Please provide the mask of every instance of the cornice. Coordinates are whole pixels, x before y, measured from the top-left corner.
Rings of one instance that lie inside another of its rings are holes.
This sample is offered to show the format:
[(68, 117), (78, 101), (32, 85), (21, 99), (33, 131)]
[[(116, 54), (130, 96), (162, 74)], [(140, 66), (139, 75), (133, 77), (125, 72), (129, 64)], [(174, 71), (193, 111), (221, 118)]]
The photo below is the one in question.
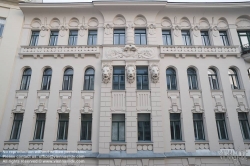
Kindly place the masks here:
[(166, 6), (166, 8), (246, 8), (250, 7), (250, 2), (236, 2), (232, 3), (226, 2), (222, 3), (224, 2), (194, 2), (182, 3), (168, 2)]

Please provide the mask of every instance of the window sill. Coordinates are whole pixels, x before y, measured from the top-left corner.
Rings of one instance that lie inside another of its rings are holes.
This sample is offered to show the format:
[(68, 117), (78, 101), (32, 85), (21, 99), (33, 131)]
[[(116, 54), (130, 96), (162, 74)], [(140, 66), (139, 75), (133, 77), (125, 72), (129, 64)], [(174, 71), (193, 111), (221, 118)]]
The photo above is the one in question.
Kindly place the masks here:
[(109, 143), (111, 144), (109, 145), (122, 145), (126, 144), (125, 140), (124, 142), (120, 141), (115, 142), (117, 141), (113, 141)]
[(195, 143), (209, 143), (209, 141), (203, 140), (195, 140)]
[(4, 141), (4, 143), (19, 143), (19, 140), (10, 140), (8, 141)]
[(49, 90), (37, 90), (37, 92), (42, 93), (49, 93), (51, 91)]
[(153, 144), (153, 142), (151, 141), (138, 141), (137, 144)]
[(29, 141), (29, 143), (43, 143), (45, 141), (41, 140), (31, 140), (33, 141)]
[(21, 93), (28, 93), (28, 90), (16, 90), (16, 92)]
[(222, 92), (224, 91), (219, 89), (217, 90), (211, 89), (211, 92)]
[(111, 90), (111, 92), (126, 92), (126, 90)]
[(92, 141), (90, 140), (82, 140), (78, 141), (78, 144), (92, 144)]
[(59, 92), (70, 92), (71, 94), (72, 90), (59, 90)]
[(177, 93), (181, 93), (180, 92), (179, 90), (167, 90), (167, 92)]
[(232, 89), (233, 92), (245, 92), (245, 89)]
[(245, 143), (250, 143), (250, 139), (246, 139), (242, 141)]
[(136, 92), (151, 92), (151, 90), (136, 90)]
[(202, 92), (202, 90), (189, 90), (189, 92)]
[(233, 143), (233, 141), (231, 140), (219, 140), (219, 143)]
[(185, 141), (179, 140), (172, 140), (171, 143), (185, 143)]
[(96, 91), (92, 90), (82, 90), (81, 93), (94, 93)]
[(69, 142), (66, 140), (55, 140), (57, 141), (53, 141), (53, 143), (58, 143), (67, 144)]

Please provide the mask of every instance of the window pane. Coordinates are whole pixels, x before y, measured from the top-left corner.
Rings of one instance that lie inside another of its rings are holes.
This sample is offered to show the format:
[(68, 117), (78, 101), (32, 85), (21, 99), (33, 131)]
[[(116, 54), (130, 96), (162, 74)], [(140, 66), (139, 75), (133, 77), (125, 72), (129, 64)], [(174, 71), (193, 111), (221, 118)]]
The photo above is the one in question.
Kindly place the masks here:
[(119, 125), (119, 139), (120, 141), (124, 141), (125, 139), (125, 123), (124, 122), (120, 122)]
[(140, 35), (139, 34), (135, 34), (135, 44), (140, 45), (141, 44), (140, 39)]

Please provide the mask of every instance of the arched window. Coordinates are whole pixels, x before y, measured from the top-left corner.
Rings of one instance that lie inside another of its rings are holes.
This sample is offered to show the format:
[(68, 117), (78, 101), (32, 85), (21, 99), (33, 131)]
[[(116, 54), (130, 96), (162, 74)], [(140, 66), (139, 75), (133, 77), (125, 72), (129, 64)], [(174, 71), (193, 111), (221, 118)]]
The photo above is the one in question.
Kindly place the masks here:
[(209, 68), (208, 71), (208, 77), (210, 85), (210, 88), (213, 90), (218, 90), (219, 88), (219, 86), (217, 74), (215, 70), (211, 68)]
[(236, 69), (230, 68), (229, 67), (228, 73), (231, 85), (231, 88), (234, 89), (240, 89), (240, 86), (237, 73), (235, 70)]
[(28, 90), (29, 88), (30, 81), (32, 72), (33, 71), (29, 68), (28, 68), (24, 70), (21, 83), (20, 90)]
[(94, 90), (94, 76), (95, 72), (93, 68), (89, 68), (85, 71), (84, 82), (84, 90)]
[(64, 73), (63, 81), (63, 85), (62, 90), (72, 90), (73, 78), (73, 69), (71, 68), (67, 68)]
[(196, 71), (192, 68), (188, 68), (187, 72), (189, 85), (189, 89), (192, 90), (197, 90), (198, 88), (197, 76)]
[(172, 68), (168, 68), (166, 71), (167, 86), (168, 90), (177, 90), (177, 87), (176, 74), (175, 70)]
[(50, 86), (51, 82), (52, 72), (51, 68), (48, 68), (44, 70), (43, 75), (42, 81), (41, 90), (50, 90)]

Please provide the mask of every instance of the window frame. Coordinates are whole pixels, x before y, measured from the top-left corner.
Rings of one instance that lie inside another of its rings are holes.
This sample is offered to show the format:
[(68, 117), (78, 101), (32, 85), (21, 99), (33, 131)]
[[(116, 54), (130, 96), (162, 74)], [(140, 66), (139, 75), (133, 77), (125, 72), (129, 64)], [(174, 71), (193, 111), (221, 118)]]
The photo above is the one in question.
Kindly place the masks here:
[[(85, 71), (84, 78), (84, 85), (83, 90), (94, 90), (94, 89), (95, 81), (94, 83), (95, 79), (95, 71), (92, 67), (88, 67)], [(86, 74), (88, 70), (92, 70), (91, 69), (93, 70), (94, 74)], [(93, 85), (91, 85), (91, 78), (93, 78)], [(88, 76), (88, 84), (86, 84), (87, 82), (86, 76), (87, 78)], [(88, 85), (87, 89), (86, 86), (86, 85)]]
[[(126, 41), (126, 33), (125, 29), (114, 29), (113, 32), (113, 45), (125, 45)], [(115, 43), (115, 35), (118, 35), (118, 43)], [(121, 35), (123, 35), (124, 34), (124, 40), (122, 44), (121, 40)], [(120, 30), (120, 31), (124, 30), (124, 33), (120, 33), (116, 32)]]
[[(38, 43), (40, 32), (39, 30), (32, 30), (31, 33), (30, 43), (29, 46), (37, 46), (38, 44)], [(38, 34), (33, 34), (36, 33)]]
[[(43, 140), (44, 134), (45, 125), (46, 121), (46, 113), (36, 113), (36, 121), (34, 133), (33, 140)], [(37, 130), (38, 132), (37, 127), (39, 122), (41, 122), (41, 126), (42, 126), (40, 133), (40, 138), (38, 139), (36, 138), (37, 134)], [(44, 119), (38, 119), (38, 114), (41, 115), (39, 114), (44, 114), (44, 116), (45, 114)]]
[[(211, 68), (207, 69), (210, 70), (211, 70), (215, 73), (213, 74), (209, 74), (208, 72), (208, 78), (210, 86), (210, 89), (213, 90), (219, 90), (220, 88), (218, 77), (217, 72), (215, 69)], [(216, 80), (214, 84), (213, 80)], [(215, 87), (214, 85), (215, 83)], [(216, 79), (213, 79), (214, 78)]]
[[(192, 45), (191, 36), (190, 30), (182, 30), (181, 32), (183, 43), (183, 44), (187, 46), (191, 46)], [(183, 32), (187, 32), (187, 35), (183, 35)], [(190, 44), (187, 43), (188, 40)], [(189, 39), (186, 38), (189, 37)]]
[[(170, 90), (178, 90), (177, 81), (176, 70), (174, 68), (170, 67), (166, 69), (166, 75), (167, 89)], [(167, 71), (169, 70), (171, 70), (175, 73), (172, 74), (168, 74)], [(174, 87), (175, 86), (175, 88), (171, 88)], [(172, 82), (174, 81), (174, 83)], [(173, 83), (173, 86), (172, 84)]]
[[(243, 139), (246, 140), (250, 140), (250, 129), (248, 117), (248, 113), (244, 112), (238, 112), (238, 118), (241, 131)], [(246, 132), (248, 133), (248, 138), (246, 138), (245, 132), (243, 130), (243, 123), (241, 122), (245, 122), (245, 123), (247, 130)], [(239, 113), (240, 114), (244, 114), (244, 119), (240, 119)]]
[[(57, 136), (57, 140), (67, 140), (68, 138), (68, 134), (69, 120), (69, 113), (59, 113), (58, 123)], [(61, 122), (65, 123), (63, 125), (63, 130), (64, 130), (63, 134), (63, 138), (61, 139), (59, 139), (60, 133), (60, 122)], [(67, 120), (63, 119), (63, 120), (60, 118), (61, 114), (68, 114), (68, 116)]]
[[(126, 126), (125, 118), (125, 114), (112, 114), (112, 126), (111, 137), (111, 141), (114, 142), (125, 142), (126, 136), (126, 128), (125, 124)], [(113, 140), (113, 136), (112, 138), (113, 134), (113, 124), (117, 124), (117, 130), (118, 128), (117, 132), (118, 130), (117, 135), (117, 140)], [(124, 123), (122, 124), (124, 124), (124, 140), (122, 139), (120, 139), (120, 124)], [(114, 120), (113, 115), (119, 115), (123, 116), (124, 120), (122, 121), (118, 120), (120, 121), (117, 120)]]
[[(92, 126), (93, 128), (92, 124), (92, 120), (93, 116), (92, 114), (81, 114), (81, 124), (80, 139), (82, 141), (91, 141), (92, 139)], [(84, 132), (83, 129), (83, 125), (84, 127), (83, 123), (87, 123), (84, 125), (88, 126), (85, 128), (87, 128), (87, 132), (85, 133), (87, 133), (84, 139), (83, 132)], [(91, 116), (90, 120), (83, 120), (83, 115), (91, 115)], [(89, 124), (91, 129), (90, 133), (91, 133), (89, 136)]]
[[(90, 30), (88, 30), (88, 38), (87, 45), (97, 45), (97, 39), (98, 41), (97, 34), (98, 36), (98, 31), (94, 29)], [(96, 36), (96, 43), (94, 43), (94, 36)], [(91, 32), (96, 32), (96, 34), (91, 34)], [(90, 40), (90, 36), (91, 38), (91, 43)]]
[[(148, 66), (137, 66), (136, 69), (136, 86), (137, 90), (149, 90), (149, 73), (148, 75), (149, 71), (148, 73)], [(146, 69), (147, 67), (147, 70), (144, 71), (147, 71), (147, 74), (138, 74), (138, 71), (141, 67), (141, 69), (144, 68)], [(139, 75), (142, 79), (140, 80), (142, 80), (141, 83), (140, 87), (142, 88), (138, 89), (138, 79)], [(143, 78), (147, 78), (147, 88), (144, 89), (143, 87), (145, 86), (144, 83), (146, 81), (143, 81)]]
[[(173, 141), (181, 141), (182, 139), (182, 130), (181, 117), (181, 113), (170, 113), (170, 125), (171, 139)], [(176, 129), (177, 131), (176, 126), (177, 126), (176, 123), (178, 123), (180, 132), (179, 135), (180, 135), (180, 139), (176, 138), (176, 132), (177, 134)], [(179, 114), (179, 118), (178, 120), (176, 119), (171, 119), (171, 115), (174, 114)], [(172, 133), (172, 127), (173, 125), (173, 129), (174, 133)]]
[[(71, 46), (76, 46), (77, 45), (79, 32), (77, 29), (70, 29), (69, 32), (68, 45)], [(75, 34), (70, 34), (73, 32), (75, 32), (73, 31), (77, 32), (76, 36)]]
[[(171, 30), (169, 30), (165, 29), (165, 31), (163, 28), (162, 33), (163, 45), (172, 45), (172, 35)], [(170, 43), (168, 43), (168, 36), (170, 39)], [(169, 34), (164, 34), (164, 32), (169, 32)]]
[[(237, 89), (241, 89), (241, 85), (239, 79), (237, 70), (233, 68), (229, 68), (228, 70), (232, 70), (234, 73), (235, 74), (230, 74), (228, 73), (229, 78), (231, 86), (231, 89), (234, 89), (232, 90)], [(237, 83), (238, 86), (236, 86)], [(237, 87), (239, 88), (236, 88)]]
[[(19, 140), (20, 138), (21, 131), (22, 129), (23, 118), (24, 114), (22, 113), (14, 113), (14, 118), (12, 126), (12, 128), (10, 136), (10, 140)], [(18, 126), (17, 129), (18, 127), (17, 134), (16, 132), (15, 134), (16, 122)], [(22, 118), (22, 119), (16, 119), (19, 114)], [(13, 138), (14, 136), (12, 135), (17, 135), (15, 136), (17, 137)]]
[[(187, 69), (187, 73), (189, 86), (189, 90), (199, 90), (198, 78), (197, 71), (193, 68), (191, 67)], [(190, 69), (194, 70), (195, 74), (190, 74), (188, 71), (189, 69), (192, 70)], [(196, 86), (198, 88), (192, 88)], [(193, 83), (197, 84), (194, 86)]]
[[(113, 73), (112, 88), (114, 90), (125, 90), (126, 88), (126, 75), (125, 66), (113, 66)], [(115, 89), (114, 86), (114, 82), (115, 78), (113, 78), (117, 76), (118, 78), (118, 89)], [(122, 74), (115, 74), (115, 70), (119, 70), (120, 67), (120, 69), (123, 68), (124, 69), (124, 73)], [(121, 81), (120, 81), (122, 76), (123, 78), (124, 76), (124, 88), (121, 88)]]
[(211, 40), (210, 42), (209, 32), (205, 30), (202, 30), (201, 32), (200, 30), (202, 42), (203, 46), (211, 46)]
[[(230, 42), (228, 37), (228, 33), (225, 29), (225, 31), (219, 31), (220, 37), (224, 46), (230, 46)], [(225, 34), (222, 34), (223, 33)], [(227, 44), (226, 45), (226, 43), (227, 43)]]
[[(43, 73), (42, 82), (41, 86), (41, 90), (50, 90), (51, 81), (52, 77), (52, 69), (50, 68), (46, 68)], [(45, 74), (47, 70), (51, 70), (51, 74)], [(46, 88), (44, 88), (43, 84), (44, 86), (44, 82), (46, 82)], [(44, 81), (45, 79), (46, 76), (46, 81)]]
[[(237, 31), (241, 46), (241, 47), (244, 53), (244, 51), (249, 51), (250, 49), (250, 30), (241, 30)], [(241, 36), (246, 36), (248, 41), (248, 46), (245, 47), (242, 45)], [(240, 35), (240, 33), (243, 33), (241, 32), (246, 32), (246, 35)]]
[[(195, 140), (205, 140), (205, 132), (203, 118), (203, 113), (193, 113), (193, 120), (194, 134)], [(201, 133), (202, 131), (201, 135), (202, 133), (202, 138), (199, 138), (200, 132), (198, 128), (198, 126), (197, 128), (199, 121), (201, 125), (201, 130), (202, 128)], [(194, 114), (201, 114), (201, 119), (196, 119), (194, 118)]]
[[(74, 70), (71, 68), (66, 68), (63, 75), (63, 81), (62, 90), (72, 90), (73, 86)], [(69, 69), (71, 69), (73, 72), (73, 74), (65, 74), (65, 72)], [(65, 77), (68, 77), (67, 86), (67, 88), (64, 87), (65, 79)], [(71, 81), (70, 79), (71, 77)], [(69, 84), (70, 83), (72, 84)]]
[[(228, 134), (226, 121), (225, 117), (225, 113), (216, 113), (215, 112), (217, 130), (219, 140), (227, 140), (229, 139)], [(216, 116), (217, 115), (220, 114), (224, 116), (222, 117), (224, 118), (220, 119)], [(221, 126), (219, 125), (223, 125), (225, 131), (221, 131)], [(220, 133), (224, 132), (226, 138), (222, 138), (222, 134)]]
[[(151, 125), (151, 117), (150, 113), (138, 113), (137, 116), (138, 117), (137, 120), (138, 118), (137, 123), (138, 138), (138, 142), (150, 142), (152, 140)], [(149, 123), (149, 130), (150, 136), (150, 140), (146, 140), (145, 137), (145, 123)], [(144, 120), (139, 120), (139, 115), (141, 114), (148, 114), (149, 118), (149, 119), (148, 121)], [(143, 137), (142, 135), (143, 139), (141, 140), (139, 140), (139, 123), (140, 121), (143, 125), (142, 124), (142, 129)]]
[[(50, 46), (56, 46), (58, 41), (59, 31), (57, 30), (51, 30), (50, 34), (49, 45)], [(56, 33), (57, 33), (57, 35), (53, 34)]]
[[(135, 29), (134, 32), (134, 37), (135, 43), (134, 41), (135, 45), (147, 45), (147, 30), (143, 28), (137, 28), (139, 29)], [(136, 43), (136, 35), (139, 35), (140, 41), (139, 43)], [(142, 44), (142, 35), (145, 35), (145, 44)], [(145, 31), (145, 33), (139, 33), (139, 31)]]
[[(20, 86), (20, 90), (29, 90), (30, 82), (32, 73), (32, 69), (30, 68), (26, 68), (23, 72), (23, 73)], [(26, 74), (24, 73), (28, 70), (31, 70), (30, 74)], [(25, 79), (25, 87), (23, 87), (23, 82)]]

